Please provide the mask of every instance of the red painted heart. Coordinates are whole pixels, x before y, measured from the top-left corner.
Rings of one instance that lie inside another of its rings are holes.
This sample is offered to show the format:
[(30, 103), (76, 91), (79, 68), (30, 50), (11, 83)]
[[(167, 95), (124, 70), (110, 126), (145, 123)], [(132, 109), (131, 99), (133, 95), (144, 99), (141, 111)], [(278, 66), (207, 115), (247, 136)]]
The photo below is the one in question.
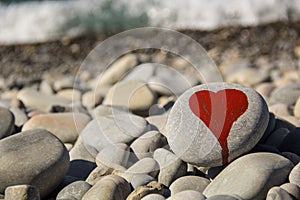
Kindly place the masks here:
[(217, 92), (216, 93), (208, 90), (203, 90), (195, 92), (189, 99), (189, 104), (190, 108), (195, 115), (200, 118), (216, 137), (222, 148), (222, 158), (223, 164), (228, 163), (228, 159), (229, 153), (227, 139), (233, 123), (246, 111), (248, 107), (248, 103), (247, 96), (242, 91), (234, 89), (225, 89)]

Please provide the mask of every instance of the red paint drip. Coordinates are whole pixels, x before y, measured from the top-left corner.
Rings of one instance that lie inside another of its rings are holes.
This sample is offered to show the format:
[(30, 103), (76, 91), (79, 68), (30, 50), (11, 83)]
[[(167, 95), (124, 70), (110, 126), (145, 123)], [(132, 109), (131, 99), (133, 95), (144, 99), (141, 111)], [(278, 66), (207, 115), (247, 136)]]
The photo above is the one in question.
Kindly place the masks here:
[(224, 164), (228, 163), (229, 152), (227, 139), (229, 135), (232, 124), (247, 110), (248, 106), (248, 102), (247, 97), (242, 91), (234, 89), (225, 89), (217, 92), (216, 93), (208, 90), (203, 90), (195, 92), (189, 99), (189, 104), (190, 108), (195, 115), (200, 118), (216, 137), (222, 149), (222, 163)]

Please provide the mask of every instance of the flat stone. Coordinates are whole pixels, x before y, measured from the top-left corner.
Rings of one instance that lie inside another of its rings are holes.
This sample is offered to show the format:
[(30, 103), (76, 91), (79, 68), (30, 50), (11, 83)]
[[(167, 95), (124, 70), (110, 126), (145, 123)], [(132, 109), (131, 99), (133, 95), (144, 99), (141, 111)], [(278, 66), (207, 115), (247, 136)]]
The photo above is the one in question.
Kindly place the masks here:
[(288, 192), (283, 189), (279, 187), (273, 187), (268, 191), (267, 195), (266, 200), (294, 200), (294, 199), (291, 195), (290, 196)]
[(295, 104), (300, 95), (300, 82), (295, 82), (297, 83), (291, 83), (280, 87), (274, 90), (271, 94), (269, 101), (271, 105), (277, 103), (282, 103), (287, 105), (290, 106)]
[(157, 101), (155, 93), (153, 92), (145, 82), (137, 80), (129, 80), (127, 81), (123, 81), (119, 82), (112, 87), (109, 91), (105, 98), (103, 103), (104, 105), (123, 106), (127, 107), (132, 111), (135, 113), (147, 113), (150, 107)]
[(300, 186), (299, 188), (296, 184), (290, 183), (286, 183), (282, 185), (279, 187), (283, 189), (287, 192), (294, 198), (296, 199), (300, 199)]
[(121, 200), (125, 199), (129, 195), (131, 191), (129, 183), (124, 179), (119, 176), (115, 175), (109, 175), (107, 176), (106, 176), (100, 180), (88, 191), (86, 193), (83, 197), (82, 200)]
[(152, 158), (143, 158), (137, 162), (125, 171), (126, 173), (137, 174), (147, 174), (153, 177), (156, 177), (159, 171), (159, 166), (157, 162)]
[(288, 151), (286, 152), (291, 152), (297, 154), (299, 157), (300, 155), (300, 147), (298, 142), (300, 139), (300, 128), (297, 128), (292, 131), (286, 136), (281, 144), (280, 144), (279, 149), (281, 152)]
[(76, 181), (68, 185), (59, 192), (56, 198), (56, 200), (60, 200), (73, 199), (71, 198), (78, 199), (82, 199), (82, 198), (87, 191), (91, 188), (91, 185), (84, 181)]
[(154, 153), (154, 159), (158, 162), (160, 169), (160, 171), (158, 177), (158, 181), (163, 184), (167, 186), (170, 186), (173, 181), (182, 176), (186, 175), (187, 171), (187, 164), (175, 155), (169, 151), (165, 149), (159, 148)]
[(172, 108), (170, 112), (166, 127), (166, 131), (168, 142), (172, 151), (184, 161), (193, 164), (200, 166), (219, 166), (229, 162), (253, 148), (262, 137), (267, 127), (269, 118), (268, 108), (263, 98), (253, 89), (234, 84), (219, 82), (221, 83), (213, 83), (205, 84), (191, 88), (179, 97)]
[(156, 180), (155, 179), (154, 177), (153, 179), (153, 177), (146, 174), (134, 174), (131, 178), (130, 183), (134, 189), (138, 188), (140, 186), (146, 185), (151, 182)]
[(15, 121), (14, 115), (6, 108), (2, 107), (0, 107), (0, 139), (5, 137), (11, 135), (14, 129), (14, 125)]
[(294, 166), (294, 167), (291, 171), (289, 175), (289, 182), (294, 184), (298, 186), (299, 188), (300, 186), (300, 163), (298, 163), (298, 164)]
[(204, 200), (206, 199), (204, 195), (197, 191), (191, 190), (186, 190), (175, 194), (168, 198), (168, 200), (183, 200), (181, 199), (190, 200), (196, 200), (194, 199), (200, 200)]
[(121, 80), (122, 76), (124, 76), (124, 74), (137, 65), (137, 59), (136, 55), (132, 54), (128, 54), (120, 58), (115, 62), (108, 68), (105, 71), (101, 76), (96, 86), (99, 87), (101, 86), (112, 85)]
[(157, 128), (164, 136), (166, 136), (165, 127), (167, 122), (168, 116), (168, 115), (169, 114), (165, 113), (160, 115), (155, 115), (147, 117), (146, 120), (151, 124)]
[(166, 139), (160, 132), (153, 130), (154, 131), (150, 131), (144, 134), (135, 140), (130, 146), (133, 150), (136, 156), (140, 159), (147, 157), (151, 157), (153, 156), (153, 152), (158, 148), (160, 148), (166, 145), (167, 145), (167, 143)]
[(22, 101), (27, 108), (31, 108), (46, 112), (50, 111), (51, 108), (56, 105), (63, 106), (67, 106), (72, 103), (71, 102), (70, 100), (52, 95), (42, 93), (35, 90), (26, 88), (27, 89), (22, 89), (18, 94), (18, 99)]
[(147, 195), (140, 200), (165, 200), (165, 197), (159, 194), (150, 194), (148, 195)]
[(45, 130), (37, 129), (19, 133), (1, 140), (0, 141), (0, 150), (2, 156), (0, 158), (0, 193), (4, 192), (5, 188), (12, 185), (25, 184), (33, 185), (39, 189), (42, 198), (44, 197), (57, 187), (65, 175), (69, 167), (69, 154), (64, 145), (57, 137)]
[(88, 123), (90, 121), (90, 117), (84, 114), (80, 113), (51, 113), (47, 114), (43, 114), (37, 115), (33, 117), (25, 123), (22, 129), (24, 131), (38, 128), (47, 130), (57, 136), (62, 142), (69, 143), (73, 143), (77, 140), (78, 135)]
[(93, 120), (85, 127), (81, 133), (81, 136), (85, 144), (87, 144), (95, 148), (100, 151), (105, 147), (111, 144), (122, 143), (126, 143), (126, 144), (130, 143), (135, 139), (145, 133), (149, 129), (147, 121), (143, 118), (136, 115), (128, 114), (115, 114), (117, 115), (102, 116), (98, 116), (97, 120)]
[(260, 200), (265, 199), (267, 194), (268, 190), (274, 186), (284, 183), (293, 165), (289, 160), (279, 155), (271, 153), (253, 153), (241, 157), (237, 159), (228, 165), (206, 188), (203, 193), (206, 197), (210, 197), (214, 195), (237, 195), (244, 199), (253, 199)]
[(5, 200), (40, 200), (40, 196), (39, 192), (37, 188), (31, 185), (13, 185), (15, 186), (10, 186), (5, 189)]
[(277, 129), (273, 132), (271, 134), (267, 139), (265, 143), (267, 145), (273, 146), (277, 148), (278, 148), (285, 138), (289, 133), (290, 131), (286, 128), (281, 128)]
[(126, 167), (127, 165), (130, 153), (130, 149), (129, 148), (126, 144), (122, 143), (118, 143), (116, 144), (108, 145), (99, 152), (96, 157), (96, 163), (99, 165), (98, 163), (102, 163), (100, 164), (103, 165), (109, 168), (117, 168), (120, 166)]
[(22, 127), (28, 119), (27, 115), (25, 113), (22, 109), (15, 107), (11, 107), (10, 110), (13, 115), (14, 115), (15, 123), (14, 121), (15, 125), (15, 126), (20, 127)]
[(126, 200), (132, 200), (141, 199), (146, 196), (150, 194), (159, 194), (164, 195), (165, 191), (166, 193), (166, 187), (161, 184), (155, 181), (153, 181), (144, 186), (141, 186), (137, 188), (133, 191), (130, 194), (127, 198)]
[(205, 188), (209, 185), (210, 181), (207, 179), (202, 177), (196, 176), (184, 176), (177, 179), (170, 185), (171, 195), (173, 195), (179, 192), (187, 190), (192, 190), (197, 191), (201, 193), (203, 192)]

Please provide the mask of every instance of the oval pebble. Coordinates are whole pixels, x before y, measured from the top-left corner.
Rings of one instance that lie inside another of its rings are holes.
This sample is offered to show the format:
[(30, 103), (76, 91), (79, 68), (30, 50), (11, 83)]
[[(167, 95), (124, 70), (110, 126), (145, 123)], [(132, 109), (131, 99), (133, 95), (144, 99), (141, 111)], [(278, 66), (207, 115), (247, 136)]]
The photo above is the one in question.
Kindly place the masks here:
[(90, 121), (90, 117), (84, 114), (80, 113), (51, 113), (47, 114), (43, 114), (37, 115), (33, 117), (25, 123), (22, 129), (22, 131), (24, 131), (32, 129), (43, 129), (47, 130), (57, 136), (62, 142), (67, 143), (74, 143), (76, 140), (79, 134), (88, 123)]
[(187, 190), (192, 190), (197, 191), (201, 193), (203, 192), (205, 188), (209, 185), (210, 181), (207, 179), (202, 177), (194, 176), (184, 176), (177, 179), (170, 185), (171, 195), (173, 195), (179, 192)]
[(291, 152), (297, 154), (299, 157), (300, 155), (300, 148), (299, 144), (300, 136), (300, 128), (296, 128), (287, 135), (279, 146), (279, 150), (282, 152), (287, 151), (287, 152)]
[(3, 193), (6, 187), (13, 185), (24, 184), (32, 185), (38, 188), (42, 197), (44, 197), (57, 187), (65, 175), (69, 167), (69, 154), (63, 143), (56, 137), (48, 131), (40, 129), (35, 129), (19, 133), (1, 140), (0, 141), (0, 150), (1, 154), (0, 161), (0, 193)]
[(235, 84), (225, 83), (210, 83), (194, 87), (188, 90), (179, 97), (172, 108), (166, 126), (167, 138), (172, 151), (183, 160), (186, 162), (200, 166), (219, 166), (227, 163), (253, 148), (263, 135), (268, 125), (269, 115), (267, 104), (264, 100), (255, 90)]
[(123, 178), (119, 176), (115, 175), (108, 175), (103, 178), (96, 183), (91, 189), (86, 192), (82, 199), (83, 200), (124, 200), (129, 194), (131, 190), (129, 183)]
[(62, 200), (75, 198), (73, 199), (81, 199), (86, 192), (91, 188), (91, 185), (84, 181), (76, 181), (68, 185), (59, 192), (56, 198), (56, 200)]
[(295, 82), (297, 83), (292, 83), (284, 85), (276, 89), (271, 93), (269, 101), (271, 105), (277, 103), (282, 103), (287, 105), (290, 106), (295, 104), (300, 95), (300, 82)]
[(127, 172), (125, 173), (140, 174), (147, 174), (153, 177), (156, 177), (159, 171), (159, 164), (152, 158), (143, 158), (137, 162), (125, 171)]
[(279, 155), (272, 153), (253, 153), (241, 157), (237, 159), (228, 165), (207, 187), (204, 191), (203, 194), (208, 197), (215, 195), (237, 195), (244, 199), (252, 199), (261, 200), (265, 198), (269, 189), (274, 186), (284, 183), (293, 165), (289, 160)]
[(293, 114), (294, 112), (294, 116), (300, 118), (300, 97), (299, 97), (295, 104), (294, 110)]
[(207, 200), (243, 200), (243, 199), (235, 195), (215, 195), (213, 196), (212, 196), (206, 199)]
[(165, 197), (159, 194), (150, 194), (148, 195), (147, 195), (140, 200), (165, 200)]
[(294, 200), (294, 198), (290, 195), (289, 194), (287, 191), (279, 187), (274, 187), (270, 189), (267, 194), (266, 200)]

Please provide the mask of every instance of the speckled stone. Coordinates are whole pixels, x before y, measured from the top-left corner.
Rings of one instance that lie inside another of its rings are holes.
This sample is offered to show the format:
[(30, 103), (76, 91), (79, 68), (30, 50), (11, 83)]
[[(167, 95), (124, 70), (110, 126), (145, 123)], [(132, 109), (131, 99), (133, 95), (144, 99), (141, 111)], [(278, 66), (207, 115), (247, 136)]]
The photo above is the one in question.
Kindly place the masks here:
[(265, 199), (267, 194), (268, 190), (274, 186), (279, 185), (284, 183), (293, 165), (289, 160), (277, 154), (271, 153), (251, 153), (253, 154), (248, 154), (237, 159), (228, 165), (206, 188), (203, 193), (207, 197), (215, 195), (225, 194), (230, 195), (234, 194), (239, 196), (243, 199), (253, 199), (260, 200)]
[(76, 181), (68, 185), (59, 192), (56, 198), (56, 200), (60, 200), (73, 199), (71, 198), (77, 199), (81, 199), (86, 192), (91, 188), (91, 185), (84, 181)]
[(196, 200), (194, 199), (200, 200), (204, 200), (206, 199), (204, 195), (197, 191), (191, 190), (184, 190), (186, 191), (182, 191), (173, 195), (166, 200), (183, 200), (181, 199), (190, 200)]
[(5, 200), (40, 200), (40, 197), (39, 190), (35, 187), (31, 185), (13, 185), (15, 186), (10, 186), (5, 189)]
[(289, 179), (290, 183), (292, 183), (298, 186), (299, 188), (300, 186), (300, 163), (298, 163), (298, 164), (294, 166), (294, 167), (291, 171), (289, 175)]
[(266, 200), (294, 200), (294, 198), (285, 190), (279, 187), (273, 187), (268, 191), (267, 195)]
[[(172, 151), (183, 160), (189, 163), (201, 166), (219, 166), (223, 164), (222, 155), (222, 148), (216, 137), (200, 118), (193, 113), (189, 105), (189, 99), (195, 92), (203, 90), (208, 90), (215, 93), (224, 89), (232, 89), (240, 91), (246, 95), (248, 103), (247, 108), (243, 114), (238, 117), (236, 121), (234, 121), (230, 129), (227, 139), (228, 153), (228, 160), (229, 162), (237, 157), (253, 148), (263, 135), (267, 127), (269, 117), (268, 108), (264, 100), (255, 90), (235, 84), (225, 83), (208, 83), (190, 89), (180, 96), (171, 110), (166, 127), (167, 138)], [(212, 126), (217, 126), (217, 124), (212, 124)]]
[(280, 186), (280, 188), (284, 189), (286, 191), (293, 197), (296, 199), (300, 199), (300, 186), (299, 188), (296, 184), (290, 183), (286, 183)]

